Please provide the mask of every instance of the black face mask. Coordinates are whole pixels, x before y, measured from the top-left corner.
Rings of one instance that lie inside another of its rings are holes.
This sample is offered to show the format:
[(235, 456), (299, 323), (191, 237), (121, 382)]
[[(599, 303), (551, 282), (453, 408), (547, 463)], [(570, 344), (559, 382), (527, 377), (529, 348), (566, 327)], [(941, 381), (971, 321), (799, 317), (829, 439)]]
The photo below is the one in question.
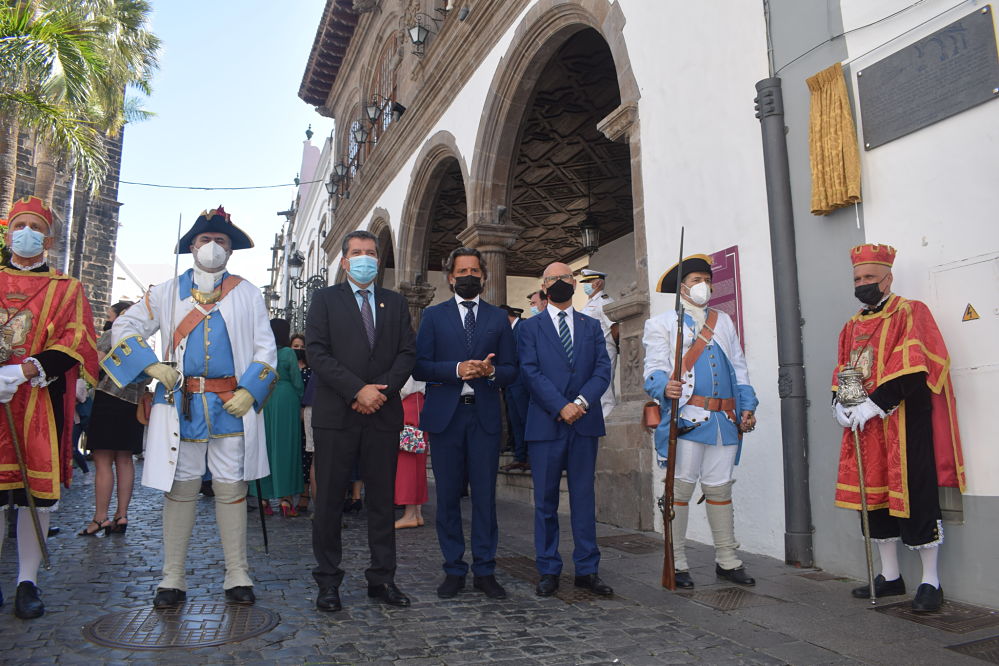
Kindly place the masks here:
[(861, 302), (870, 306), (876, 305), (880, 302), (884, 295), (879, 288), (879, 283), (868, 283), (870, 284), (859, 285), (855, 287), (855, 297)]
[(461, 297), (465, 299), (473, 299), (482, 292), (482, 285), (480, 276), (469, 275), (466, 275), (455, 278), (454, 291)]
[(103, 326), (103, 331), (107, 331), (111, 329), (114, 322), (110, 321), (106, 321)]
[(559, 304), (569, 301), (573, 297), (574, 291), (574, 286), (559, 279), (547, 289), (547, 294), (548, 300), (554, 303)]

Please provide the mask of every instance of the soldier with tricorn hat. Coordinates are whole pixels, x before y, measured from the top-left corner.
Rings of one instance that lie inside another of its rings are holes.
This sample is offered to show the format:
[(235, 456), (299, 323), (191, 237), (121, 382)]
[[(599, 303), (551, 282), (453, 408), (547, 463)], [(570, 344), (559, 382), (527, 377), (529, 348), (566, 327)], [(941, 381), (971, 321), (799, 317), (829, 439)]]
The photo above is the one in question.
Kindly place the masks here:
[[(193, 255), (194, 266), (177, 277), (151, 288), (141, 300), (113, 322), (113, 349), (100, 363), (111, 378), (122, 386), (144, 375), (159, 380), (148, 425), (142, 484), (165, 491), (163, 514), (164, 562), (162, 579), (155, 594), (154, 607), (165, 609), (186, 601), (185, 561), (206, 461), (212, 476), (216, 516), (225, 558), (224, 594), (228, 603), (253, 604), (255, 599), (246, 556), (247, 482), (269, 475), (262, 408), (277, 380), (275, 343), (261, 292), (249, 282), (226, 271), (226, 264), (233, 251), (253, 247), (251, 240), (221, 207), (202, 212), (191, 229), (179, 239), (176, 253)], [(161, 362), (146, 341), (159, 329), (165, 358), (173, 363)]]
[(733, 469), (739, 460), (743, 434), (755, 429), (758, 400), (749, 378), (746, 362), (735, 325), (726, 313), (707, 307), (712, 291), (711, 257), (699, 254), (687, 257), (664, 273), (657, 285), (658, 292), (675, 294), (679, 276), (680, 297), (683, 313), (683, 354), (679, 381), (672, 379), (678, 323), (677, 312), (670, 310), (646, 321), (643, 342), (646, 354), (644, 374), (646, 392), (661, 403), (661, 422), (655, 433), (655, 445), (661, 460), (667, 458), (671, 402), (678, 399), (679, 433), (676, 450), (673, 503), (672, 537), (676, 587), (691, 588), (695, 585), (689, 573), (685, 552), (685, 535), (688, 519), (689, 503), (698, 480), (706, 501), (706, 511), (714, 542), (717, 577), (742, 585), (753, 586), (755, 581), (746, 571), (737, 555), (732, 501)]
[[(891, 292), (896, 249), (885, 244), (863, 244), (851, 249), (855, 296), (864, 307), (848, 320), (841, 331), (833, 380), (833, 392), (843, 393), (840, 378), (844, 370), (858, 370), (867, 398), (852, 407), (833, 401), (834, 418), (844, 427), (834, 503), (841, 508), (862, 509), (860, 482), (852, 430), (858, 432), (870, 533), (880, 555), (881, 573), (872, 581), (875, 598), (906, 594), (906, 588), (900, 573), (896, 542), (900, 541), (920, 555), (923, 576), (911, 606), (917, 613), (939, 610), (943, 597), (937, 569), (938, 550), (944, 538), (937, 486), (965, 487), (965, 478), (948, 351), (931, 312), (923, 302), (903, 298)], [(852, 590), (855, 597), (866, 598), (871, 593), (867, 585)]]

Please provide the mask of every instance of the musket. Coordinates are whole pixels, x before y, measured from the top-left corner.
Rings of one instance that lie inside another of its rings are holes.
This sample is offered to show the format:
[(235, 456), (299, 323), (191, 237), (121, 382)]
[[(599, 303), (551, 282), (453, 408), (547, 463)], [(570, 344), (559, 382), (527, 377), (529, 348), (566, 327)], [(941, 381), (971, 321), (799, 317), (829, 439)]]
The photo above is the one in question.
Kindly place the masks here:
[[(672, 523), (675, 517), (674, 503), (674, 480), (678, 433), (679, 399), (671, 399), (666, 475), (664, 479), (665, 489), (662, 506), (664, 529), (664, 559), (662, 575), (662, 586), (672, 591), (676, 589), (672, 528)], [(670, 379), (680, 381), (683, 348), (683, 327), (684, 317), (680, 297), (680, 290), (682, 275), (684, 228), (681, 226), (681, 234), (679, 256), (677, 267), (675, 309), (677, 320), (677, 335), (675, 343), (675, 354), (672, 374)]]
[(258, 502), (259, 517), (260, 517), (265, 554), (269, 554), (268, 543), (268, 536), (265, 519), (265, 513), (264, 504), (267, 500), (263, 498), (261, 481), (257, 478), (256, 483), (256, 491)]
[(16, 456), (26, 497), (28, 507), (37, 540), (41, 551), (44, 569), (50, 570), (51, 566), (46, 541), (46, 535), (42, 533), (41, 526), (33, 496), (30, 489), (27, 468), (21, 449), (14, 418), (10, 404), (5, 402), (4, 408), (10, 431), (13, 446)]

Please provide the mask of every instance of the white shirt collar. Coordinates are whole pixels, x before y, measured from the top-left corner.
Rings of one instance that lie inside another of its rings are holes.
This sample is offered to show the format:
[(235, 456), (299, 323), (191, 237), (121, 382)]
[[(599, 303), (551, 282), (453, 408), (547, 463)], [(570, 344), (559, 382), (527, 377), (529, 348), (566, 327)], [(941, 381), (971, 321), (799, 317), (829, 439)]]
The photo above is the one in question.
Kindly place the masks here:
[(570, 305), (569, 307), (564, 310), (560, 310), (549, 303), (546, 309), (553, 322), (557, 325), (559, 320), (559, 312), (565, 312), (567, 316), (566, 319), (571, 322), (572, 316), (571, 316), (574, 311), (574, 307)]
[(480, 299), (479, 295), (471, 299), (466, 299), (462, 297), (455, 293), (454, 298), (459, 307), (463, 301), (471, 301), (475, 303), (474, 309), (479, 305)]

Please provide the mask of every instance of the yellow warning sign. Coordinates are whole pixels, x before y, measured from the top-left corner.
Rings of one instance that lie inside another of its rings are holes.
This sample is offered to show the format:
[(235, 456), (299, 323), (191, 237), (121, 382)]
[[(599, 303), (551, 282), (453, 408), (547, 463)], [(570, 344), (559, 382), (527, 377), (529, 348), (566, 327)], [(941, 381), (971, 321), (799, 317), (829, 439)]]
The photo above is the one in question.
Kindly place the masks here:
[(963, 316), (962, 321), (965, 322), (978, 319), (981, 317), (979, 315), (972, 305), (969, 303), (966, 308)]

